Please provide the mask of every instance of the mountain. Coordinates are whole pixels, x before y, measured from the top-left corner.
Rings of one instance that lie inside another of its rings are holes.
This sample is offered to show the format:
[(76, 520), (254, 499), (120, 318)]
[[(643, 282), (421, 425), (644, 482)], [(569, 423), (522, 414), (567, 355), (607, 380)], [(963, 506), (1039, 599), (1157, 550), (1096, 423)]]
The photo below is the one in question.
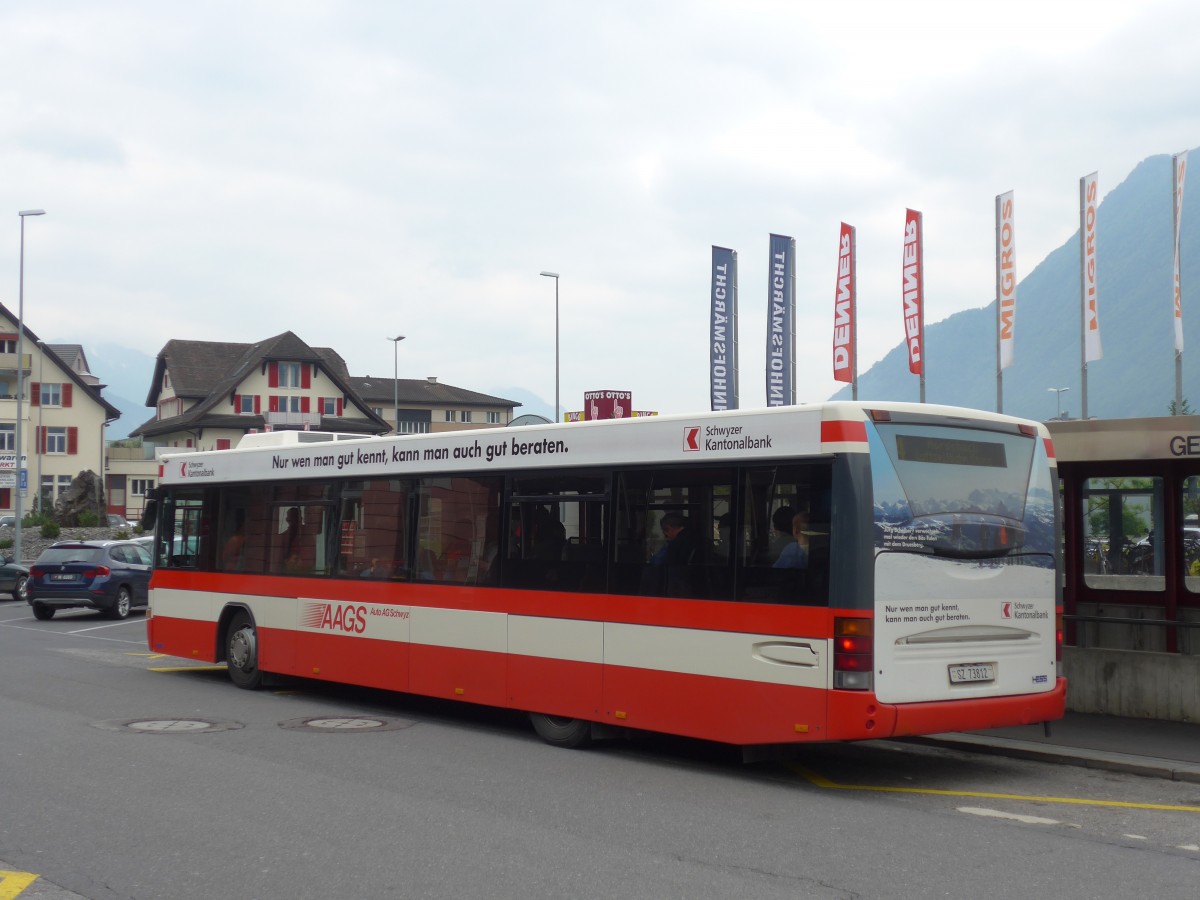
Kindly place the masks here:
[[(1097, 297), (1103, 358), (1088, 365), (1088, 417), (1115, 418), (1167, 415), (1175, 394), (1171, 301), (1172, 241), (1171, 156), (1157, 155), (1145, 160), (1101, 202), (1097, 214)], [(1081, 397), (1079, 231), (1034, 268), (1018, 285), (1015, 328), (1015, 362), (1003, 375), (1004, 413), (1044, 420), (1056, 416), (1058, 401), (1051, 388), (1070, 387), (1062, 396), (1063, 412), (1078, 417)], [(926, 401), (994, 410), (996, 408), (995, 301), (985, 307), (963, 311), (926, 327)], [(1183, 311), (1185, 346), (1183, 361), (1183, 396), (1193, 408), (1200, 404), (1200, 306), (1189, 298), (1200, 298), (1200, 228), (1194, 222), (1200, 208), (1196, 185), (1185, 195), (1181, 239)], [(910, 374), (902, 342), (859, 377), (859, 399), (919, 400), (919, 377)], [(832, 399), (850, 399), (847, 386)], [(1020, 259), (1020, 229), (1018, 224), (1015, 248)], [(926, 260), (932, 270), (938, 261)]]

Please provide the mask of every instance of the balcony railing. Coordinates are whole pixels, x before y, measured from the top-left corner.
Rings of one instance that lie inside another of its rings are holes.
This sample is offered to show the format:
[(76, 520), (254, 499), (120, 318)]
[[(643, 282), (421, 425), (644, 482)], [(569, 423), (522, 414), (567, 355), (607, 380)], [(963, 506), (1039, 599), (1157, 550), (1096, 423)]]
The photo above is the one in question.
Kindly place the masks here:
[(321, 414), (312, 412), (266, 412), (263, 417), (266, 424), (274, 426), (302, 427), (306, 425), (315, 428), (320, 426)]
[[(17, 370), (17, 353), (0, 353), (0, 373), (15, 373)], [(21, 358), (23, 362), (22, 370), (26, 373), (31, 372), (31, 354), (21, 354)]]

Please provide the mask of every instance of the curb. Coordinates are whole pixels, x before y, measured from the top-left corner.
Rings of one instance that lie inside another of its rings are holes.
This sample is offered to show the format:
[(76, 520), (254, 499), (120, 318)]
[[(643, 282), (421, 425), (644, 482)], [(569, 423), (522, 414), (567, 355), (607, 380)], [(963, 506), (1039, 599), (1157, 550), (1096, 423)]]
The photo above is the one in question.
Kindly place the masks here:
[(1200, 766), (1188, 762), (1112, 752), (995, 737), (984, 737), (961, 732), (902, 739), (906, 742), (936, 746), (968, 752), (992, 754), (1036, 761), (1078, 766), (1170, 780), (1200, 784)]

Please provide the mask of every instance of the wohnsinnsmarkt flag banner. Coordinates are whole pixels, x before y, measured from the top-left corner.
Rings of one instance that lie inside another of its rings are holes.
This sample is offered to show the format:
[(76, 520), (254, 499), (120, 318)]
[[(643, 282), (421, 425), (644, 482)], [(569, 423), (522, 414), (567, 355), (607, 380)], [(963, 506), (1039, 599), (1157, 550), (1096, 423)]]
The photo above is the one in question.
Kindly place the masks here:
[(738, 379), (737, 251), (713, 245), (710, 291), (710, 408), (714, 410), (739, 409)]
[(769, 254), (767, 338), (765, 371), (767, 407), (794, 405), (795, 398), (795, 240), (787, 236), (770, 234)]

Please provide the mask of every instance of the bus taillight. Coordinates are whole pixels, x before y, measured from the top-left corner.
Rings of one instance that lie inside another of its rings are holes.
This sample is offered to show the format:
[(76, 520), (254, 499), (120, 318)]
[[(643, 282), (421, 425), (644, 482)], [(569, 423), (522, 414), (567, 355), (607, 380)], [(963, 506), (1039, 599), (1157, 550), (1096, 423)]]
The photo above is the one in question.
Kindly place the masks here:
[(833, 654), (834, 672), (833, 685), (835, 689), (854, 690), (870, 690), (873, 684), (873, 624), (870, 619), (856, 618), (834, 618)]
[(1056, 662), (1061, 664), (1063, 657), (1064, 631), (1064, 619), (1061, 607), (1056, 610), (1056, 624), (1055, 628), (1056, 648)]

